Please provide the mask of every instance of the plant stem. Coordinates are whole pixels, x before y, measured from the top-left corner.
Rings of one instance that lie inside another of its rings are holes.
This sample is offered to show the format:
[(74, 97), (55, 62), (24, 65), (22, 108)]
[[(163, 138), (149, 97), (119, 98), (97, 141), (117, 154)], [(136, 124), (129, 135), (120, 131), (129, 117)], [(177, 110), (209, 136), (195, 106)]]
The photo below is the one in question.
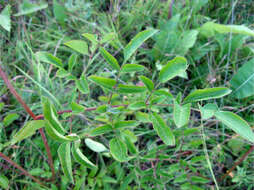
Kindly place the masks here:
[[(28, 106), (23, 100), (19, 94), (17, 92), (13, 86), (5, 73), (0, 66), (0, 75), (4, 81), (6, 85), (10, 91), (20, 103), (24, 108), (29, 115), (35, 120), (36, 120), (36, 116)], [(44, 145), (48, 156), (48, 162), (50, 166), (52, 174), (52, 178), (50, 179), (54, 180), (55, 178), (55, 172), (54, 168), (52, 155), (43, 129), (41, 128), (39, 131), (43, 140)]]
[(7, 162), (16, 168), (23, 172), (23, 174), (29, 177), (37, 183), (45, 187), (46, 187), (45, 184), (43, 184), (40, 180), (33, 176), (27, 171), (19, 165), (13, 161), (7, 156), (5, 155), (1, 152), (0, 153), (0, 157), (1, 157)]

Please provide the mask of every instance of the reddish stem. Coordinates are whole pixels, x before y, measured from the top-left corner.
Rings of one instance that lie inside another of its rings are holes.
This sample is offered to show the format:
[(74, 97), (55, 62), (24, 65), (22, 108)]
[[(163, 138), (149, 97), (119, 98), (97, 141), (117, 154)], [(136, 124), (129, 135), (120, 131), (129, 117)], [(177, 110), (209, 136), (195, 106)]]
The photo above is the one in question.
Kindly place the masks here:
[(43, 186), (45, 186), (40, 180), (33, 176), (27, 171), (23, 168), (13, 161), (7, 156), (5, 155), (1, 152), (0, 153), (0, 157), (1, 157), (7, 162), (16, 168), (23, 172), (23, 174), (29, 177), (39, 184)]
[[(22, 99), (20, 95), (17, 92), (13, 86), (5, 73), (0, 66), (0, 75), (4, 81), (6, 85), (10, 91), (20, 103), (24, 108), (29, 115), (35, 120), (36, 120), (36, 116), (32, 111)], [(50, 166), (52, 174), (52, 180), (56, 179), (55, 178), (55, 172), (54, 168), (52, 155), (43, 129), (40, 129), (39, 131), (43, 140), (44, 145), (48, 156), (48, 162)]]

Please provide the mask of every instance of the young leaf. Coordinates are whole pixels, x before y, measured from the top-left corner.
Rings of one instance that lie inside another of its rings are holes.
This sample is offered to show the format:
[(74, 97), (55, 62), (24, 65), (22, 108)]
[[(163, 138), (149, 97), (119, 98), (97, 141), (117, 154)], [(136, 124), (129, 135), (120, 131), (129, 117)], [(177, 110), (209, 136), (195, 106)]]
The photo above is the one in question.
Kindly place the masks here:
[(2, 102), (0, 102), (0, 113), (4, 107), (4, 103)]
[(213, 117), (215, 112), (218, 111), (218, 108), (216, 104), (209, 103), (207, 104), (202, 107), (200, 107), (200, 108), (202, 119), (208, 119), (212, 117)]
[(84, 36), (86, 39), (90, 40), (93, 44), (97, 44), (98, 43), (97, 36), (98, 35), (87, 33), (83, 33), (82, 36)]
[(158, 30), (152, 29), (147, 29), (147, 30), (140, 32), (130, 41), (124, 49), (124, 59), (127, 60), (131, 57), (131, 56), (145, 41), (156, 33), (158, 32)]
[(75, 141), (72, 147), (72, 154), (75, 160), (80, 164), (91, 169), (97, 168), (97, 166), (92, 163), (81, 151), (79, 148), (80, 144), (80, 140), (76, 141)]
[(135, 154), (138, 152), (138, 151), (134, 144), (131, 140), (129, 136), (128, 136), (123, 133), (121, 133), (123, 137), (124, 141), (124, 142), (127, 146), (128, 149), (130, 153)]
[(154, 88), (154, 84), (153, 84), (152, 80), (151, 80), (148, 78), (144, 76), (140, 76), (139, 78), (144, 84), (149, 91), (152, 92)]
[(132, 103), (127, 107), (131, 110), (137, 110), (146, 108), (146, 105), (144, 101), (140, 101)]
[(150, 114), (150, 119), (152, 122), (154, 130), (156, 131), (158, 135), (165, 144), (168, 145), (174, 146), (175, 144), (175, 139), (174, 135), (171, 130), (166, 124), (162, 118), (156, 113), (155, 112)]
[(9, 181), (7, 177), (1, 174), (0, 177), (0, 187), (2, 187), (2, 188), (7, 190), (8, 188), (9, 190)]
[(76, 81), (76, 85), (79, 91), (84, 94), (89, 94), (90, 90), (89, 91), (89, 86), (85, 76), (84, 75), (83, 73), (78, 81), (77, 79)]
[(76, 53), (73, 53), (70, 57), (68, 61), (68, 71), (71, 72), (72, 72), (73, 69), (77, 62), (77, 57), (78, 57)]
[(0, 24), (3, 28), (9, 32), (10, 32), (11, 28), (11, 17), (10, 19), (11, 13), (11, 7), (8, 3), (8, 6), (7, 4), (1, 13), (0, 16)]
[(164, 83), (173, 78), (180, 75), (185, 72), (188, 66), (187, 64), (187, 60), (183, 57), (175, 57), (175, 58), (167, 63), (162, 69), (159, 74), (159, 78), (160, 82)]
[(148, 114), (143, 112), (137, 112), (136, 115), (136, 119), (141, 122), (146, 123), (150, 123), (151, 121)]
[(107, 88), (105, 89), (113, 90), (113, 88), (116, 84), (116, 81), (113, 79), (102, 77), (97, 76), (93, 75), (89, 77), (89, 81), (90, 80), (96, 84), (101, 86), (102, 87)]
[(71, 108), (74, 113), (80, 113), (85, 111), (85, 107), (81, 105), (77, 104), (79, 103), (73, 102), (71, 104)]
[(38, 60), (46, 63), (54, 65), (54, 66), (59, 68), (62, 69), (63, 69), (63, 65), (61, 59), (58, 58), (47, 52), (40, 51), (35, 54), (35, 55)]
[(240, 34), (252, 36), (254, 36), (254, 31), (250, 29), (245, 26), (241, 25), (227, 25), (219, 24), (212, 22), (206, 22), (200, 29), (200, 33), (206, 36), (206, 37), (210, 37), (215, 35), (215, 31), (216, 32), (224, 34), (227, 33)]
[(139, 123), (138, 122), (133, 120), (128, 120), (130, 121), (121, 121), (117, 122), (114, 124), (114, 128), (119, 129), (120, 128), (131, 127), (135, 127), (139, 125)]
[(47, 98), (43, 98), (43, 112), (45, 120), (46, 120), (51, 124), (54, 129), (60, 133), (65, 133), (66, 131), (61, 124), (57, 118), (55, 111), (55, 108), (54, 107)]
[(48, 7), (48, 4), (43, 2), (39, 4), (31, 3), (30, 4), (29, 0), (23, 0), (23, 3), (19, 3), (19, 12), (15, 14), (14, 15), (14, 16), (18, 16), (27, 15), (38, 11), (44, 9)]
[(88, 55), (88, 46), (86, 42), (81, 40), (70, 40), (72, 41), (65, 42), (64, 45), (65, 45), (82, 54), (87, 55)]
[(171, 100), (174, 98), (172, 94), (169, 92), (168, 93), (168, 89), (159, 89), (153, 92), (155, 93), (152, 94), (159, 96), (164, 96)]
[(118, 71), (120, 70), (120, 67), (116, 59), (108, 52), (103, 48), (101, 46), (100, 51), (100, 52), (109, 65), (114, 69)]
[(19, 115), (15, 113), (12, 113), (8, 114), (8, 115), (4, 117), (3, 122), (4, 126), (6, 127), (12, 123), (13, 123), (13, 121), (17, 120), (19, 117)]
[(227, 95), (231, 93), (231, 90), (227, 88), (223, 87), (216, 87), (214, 88), (200, 89), (196, 90), (188, 95), (184, 100), (184, 103), (195, 102), (203, 100), (206, 100), (220, 98)]
[(13, 144), (20, 141), (33, 135), (34, 133), (35, 135), (36, 130), (37, 130), (45, 126), (45, 124), (44, 120), (32, 120), (34, 121), (29, 121), (14, 135), (12, 140), (12, 144)]
[(215, 112), (215, 117), (228, 127), (244, 138), (252, 142), (254, 142), (254, 134), (251, 128), (248, 123), (239, 116), (231, 112), (225, 111), (217, 111), (219, 112)]
[(113, 128), (111, 125), (107, 124), (102, 126), (101, 126), (94, 129), (90, 132), (91, 137), (92, 136), (96, 136), (104, 134), (110, 132), (112, 132)]
[(104, 145), (89, 138), (86, 138), (85, 140), (85, 144), (86, 144), (88, 148), (90, 148), (92, 151), (100, 153), (100, 152), (104, 152), (108, 150)]
[(136, 64), (125, 64), (122, 68), (121, 72), (126, 72), (124, 73), (133, 72), (139, 72), (144, 70), (146, 68), (144, 66)]
[(251, 60), (243, 65), (233, 77), (231, 81), (230, 82), (231, 85), (233, 90), (232, 95), (237, 98), (240, 99), (248, 97), (254, 95), (254, 59), (251, 59)]
[(182, 105), (182, 106), (177, 103), (177, 101), (175, 101), (174, 104), (174, 111), (173, 115), (174, 117), (174, 121), (175, 123), (178, 128), (183, 126), (187, 124), (189, 121), (191, 105), (190, 103), (188, 104)]
[(70, 149), (70, 142), (65, 142), (67, 143), (63, 143), (59, 146), (58, 151), (58, 156), (60, 160), (61, 166), (64, 174), (68, 179), (70, 182), (74, 184), (74, 182), (72, 172), (71, 154)]
[(63, 142), (73, 141), (73, 139), (71, 138), (67, 138), (69, 137), (64, 136), (57, 131), (51, 124), (48, 120), (45, 120), (45, 128), (48, 135), (53, 139), (58, 142), (64, 143)]
[(114, 139), (111, 139), (109, 143), (110, 149), (110, 151), (114, 159), (120, 162), (124, 162), (128, 161), (127, 148), (124, 142), (121, 140), (117, 138), (112, 138)]
[(70, 73), (64, 69), (58, 69), (56, 75), (57, 77), (61, 78), (65, 78), (70, 75)]
[(119, 93), (123, 93), (123, 94), (127, 93), (132, 94), (145, 92), (146, 90), (146, 88), (142, 86), (129, 85), (125, 85), (121, 84), (117, 87), (119, 87), (118, 90)]
[(60, 23), (64, 23), (64, 21), (68, 18), (67, 15), (66, 8), (62, 5), (60, 3), (59, 4), (57, 0), (53, 0), (53, 11), (56, 21)]

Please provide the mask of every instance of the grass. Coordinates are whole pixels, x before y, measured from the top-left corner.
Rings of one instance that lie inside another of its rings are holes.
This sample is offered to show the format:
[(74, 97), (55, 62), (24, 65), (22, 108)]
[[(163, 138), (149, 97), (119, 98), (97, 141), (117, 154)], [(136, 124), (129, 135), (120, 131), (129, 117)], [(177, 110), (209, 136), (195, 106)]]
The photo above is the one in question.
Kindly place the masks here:
[[(223, 24), (244, 24), (253, 28), (252, 23), (253, 2), (249, 1), (205, 1), (161, 1), (157, 0), (139, 1), (86, 1), (76, 0), (72, 7), (68, 5), (64, 16), (54, 12), (54, 6), (52, 1), (48, 1), (48, 8), (39, 11), (28, 15), (17, 17), (11, 16), (12, 26), (10, 33), (1, 28), (0, 39), (0, 65), (6, 73), (17, 91), (36, 115), (42, 114), (41, 97), (46, 96), (52, 101), (58, 110), (70, 109), (71, 102), (78, 100), (80, 104), (87, 108), (96, 107), (108, 101), (107, 93), (96, 85), (90, 84), (91, 95), (76, 93), (75, 82), (57, 76), (55, 67), (43, 62), (37, 63), (36, 52), (41, 51), (49, 52), (61, 59), (66, 70), (71, 55), (78, 56), (72, 74), (79, 78), (84, 70), (87, 76), (92, 75), (111, 77), (118, 75), (108, 67), (98, 51), (90, 52), (93, 56), (83, 56), (66, 47), (64, 43), (72, 39), (80, 40), (85, 38), (80, 34), (87, 33), (97, 34), (100, 39), (109, 38), (103, 46), (122, 64), (123, 60), (123, 47), (139, 32), (147, 28), (152, 27), (165, 31), (165, 36), (161, 36), (161, 40), (152, 36), (129, 62), (141, 64), (147, 67), (150, 71), (145, 75), (156, 81), (155, 71), (176, 55), (182, 55), (186, 57), (189, 64), (188, 72), (189, 80), (178, 78), (168, 83), (159, 86), (169, 88), (175, 97), (180, 91), (184, 96), (194, 89), (222, 86), (228, 86), (228, 82), (243, 64), (253, 56), (253, 52), (248, 48), (253, 39), (240, 35), (231, 35), (219, 34), (212, 38), (205, 38), (199, 35), (194, 45), (183, 52), (188, 40), (180, 41), (184, 45), (177, 47), (180, 39), (184, 38), (184, 32), (198, 28), (210, 19)], [(223, 125), (218, 124), (214, 118), (204, 122), (204, 130), (200, 125), (200, 114), (193, 111), (189, 125), (182, 128), (173, 127), (177, 141), (175, 147), (170, 147), (163, 144), (150, 124), (145, 123), (132, 130), (138, 138), (136, 145), (139, 150), (139, 156), (134, 160), (124, 163), (120, 163), (102, 154), (98, 154), (87, 148), (83, 142), (80, 148), (87, 157), (99, 166), (99, 171), (94, 171), (80, 165), (73, 163), (74, 177), (76, 181), (75, 185), (69, 184), (67, 179), (61, 171), (57, 151), (59, 144), (47, 136), (57, 174), (57, 181), (47, 184), (49, 189), (192, 189), (253, 189), (253, 166), (252, 162), (254, 154), (250, 153), (243, 162), (224, 179), (220, 181), (221, 178), (245, 152), (249, 150), (252, 144), (238, 137), (230, 130)], [(4, 102), (4, 106), (0, 113), (0, 151), (24, 168), (34, 176), (50, 178), (51, 174), (50, 168), (47, 163), (46, 151), (38, 132), (32, 137), (1, 150), (1, 145), (10, 140), (17, 131), (30, 119), (21, 106), (10, 93), (4, 83), (0, 79), (0, 102)], [(100, 124), (107, 117), (95, 112), (84, 112), (75, 116), (66, 114), (60, 116), (62, 124), (73, 133), (77, 132), (85, 138), (89, 130)], [(223, 99), (215, 101), (220, 107), (237, 113), (254, 127), (253, 106), (253, 96), (239, 100), (229, 96)], [(43, 189), (40, 186), (7, 163), (0, 159), (0, 175), (7, 176), (9, 183), (9, 189)], [(169, 126), (173, 126), (173, 107), (159, 108), (153, 108), (163, 113), (163, 118)], [(92, 138), (108, 147), (109, 141), (116, 134), (108, 134)], [(19, 117), (8, 126), (4, 126), (3, 120), (9, 113), (17, 113)], [(138, 81), (137, 74), (124, 74), (121, 80), (134, 83)], [(177, 27), (169, 24), (169, 11), (173, 17), (181, 13)], [(142, 95), (125, 97), (127, 102), (142, 100)], [(112, 95), (112, 104), (118, 105), (123, 96)], [(18, 6), (12, 1), (8, 1), (14, 13), (18, 12)], [(128, 113), (120, 116), (112, 114), (112, 118), (123, 117), (134, 117)], [(72, 1), (59, 1), (61, 7)], [(0, 9), (4, 8), (7, 2), (0, 2)], [(168, 8), (172, 2), (172, 10)], [(61, 21), (61, 16), (66, 18)], [(164, 53), (161, 47), (165, 47)]]

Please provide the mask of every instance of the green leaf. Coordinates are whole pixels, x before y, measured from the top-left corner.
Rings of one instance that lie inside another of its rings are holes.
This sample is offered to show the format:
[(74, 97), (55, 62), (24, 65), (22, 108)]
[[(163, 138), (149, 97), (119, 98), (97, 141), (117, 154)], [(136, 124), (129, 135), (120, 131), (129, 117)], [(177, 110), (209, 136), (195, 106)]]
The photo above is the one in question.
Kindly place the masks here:
[(15, 14), (14, 15), (14, 16), (18, 16), (27, 15), (38, 11), (44, 9), (48, 7), (48, 4), (44, 2), (36, 4), (34, 3), (32, 3), (28, 0), (23, 0), (23, 3), (20, 3), (19, 6), (19, 12)]
[(11, 7), (8, 3), (8, 5), (6, 5), (4, 9), (2, 11), (0, 15), (0, 24), (3, 28), (9, 32), (10, 32), (11, 28)]
[(48, 135), (53, 139), (58, 142), (62, 142), (60, 143), (72, 141), (74, 140), (71, 138), (67, 138), (69, 137), (64, 136), (57, 131), (48, 120), (45, 120), (45, 128)]
[(153, 92), (155, 93), (152, 94), (159, 96), (164, 96), (171, 100), (171, 99), (175, 98), (173, 96), (169, 91), (168, 93), (168, 89), (159, 89)]
[(146, 88), (142, 86), (129, 85), (125, 85), (121, 84), (118, 86), (118, 92), (121, 93), (125, 94), (126, 93), (132, 94), (145, 92), (146, 90)]
[(9, 189), (9, 181), (7, 177), (2, 174), (0, 176), (0, 187), (2, 187), (4, 189)]
[(219, 33), (225, 34), (226, 33), (241, 34), (245, 35), (254, 36), (254, 31), (245, 26), (241, 25), (227, 25), (219, 24), (212, 22), (206, 22), (200, 29), (200, 33), (205, 36), (208, 37), (214, 36), (216, 32)]
[(61, 59), (58, 58), (47, 52), (40, 51), (35, 54), (35, 55), (38, 60), (46, 63), (51, 64), (61, 69), (63, 69), (63, 65)]
[(64, 23), (65, 20), (68, 19), (67, 14), (66, 8), (62, 5), (57, 2), (57, 0), (53, 0), (53, 11), (55, 18), (58, 21), (56, 22), (63, 23)]
[(12, 144), (16, 144), (15, 143), (20, 141), (33, 135), (34, 133), (35, 135), (36, 130), (37, 130), (45, 126), (45, 124), (44, 120), (32, 120), (34, 121), (29, 121), (14, 135), (12, 140)]
[(152, 80), (151, 80), (148, 78), (144, 76), (140, 76), (139, 78), (144, 84), (149, 91), (152, 92), (154, 88), (154, 84), (153, 84)]
[(131, 127), (135, 127), (139, 125), (139, 123), (138, 122), (133, 120), (128, 120), (130, 121), (119, 121), (114, 124), (114, 128), (119, 129), (120, 128)]
[(72, 154), (75, 160), (80, 164), (91, 169), (95, 169), (98, 167), (92, 163), (81, 151), (79, 148), (80, 144), (80, 140), (77, 141), (75, 141), (72, 147)]
[(86, 144), (88, 148), (90, 148), (92, 151), (100, 153), (100, 152), (104, 152), (108, 150), (104, 145), (89, 138), (86, 138), (85, 140), (85, 144)]
[(65, 42), (64, 45), (65, 45), (82, 54), (87, 55), (88, 55), (88, 46), (86, 42), (81, 40), (70, 40), (72, 41)]
[(177, 127), (179, 128), (187, 124), (188, 124), (190, 115), (191, 108), (191, 104), (190, 103), (188, 104), (182, 105), (182, 106), (177, 103), (177, 101), (175, 101), (174, 104), (174, 111), (173, 115), (174, 117), (174, 121)]
[(102, 77), (97, 76), (93, 75), (89, 77), (89, 81), (90, 80), (96, 84), (101, 86), (102, 87), (103, 87), (112, 91), (114, 86), (116, 85), (116, 81), (113, 79)]
[(4, 126), (6, 127), (12, 123), (13, 123), (13, 121), (17, 120), (19, 117), (19, 115), (15, 113), (12, 113), (8, 114), (8, 115), (4, 117), (3, 122)]
[(4, 103), (2, 102), (0, 102), (0, 113), (4, 107)]
[(168, 127), (164, 121), (156, 112), (150, 114), (150, 119), (152, 122), (154, 130), (156, 131), (158, 135), (161, 139), (166, 145), (174, 146), (175, 144), (175, 138), (173, 133), (169, 127)]
[(107, 124), (102, 126), (101, 126), (94, 129), (90, 132), (91, 137), (92, 136), (96, 136), (104, 134), (110, 132), (112, 132), (113, 128), (111, 125)]
[(183, 57), (175, 57), (175, 58), (167, 63), (162, 69), (159, 74), (159, 78), (160, 82), (164, 83), (173, 78), (180, 75), (185, 72), (188, 66), (187, 64), (187, 60)]
[(82, 36), (84, 36), (86, 39), (90, 40), (93, 44), (97, 44), (98, 43), (97, 36), (98, 35), (87, 33), (83, 33)]
[(209, 103), (207, 104), (202, 107), (200, 107), (200, 108), (202, 119), (208, 119), (212, 117), (213, 117), (215, 112), (218, 111), (218, 108), (216, 104)]
[(131, 56), (145, 41), (156, 33), (158, 32), (158, 30), (152, 29), (147, 29), (147, 30), (140, 32), (130, 41), (124, 49), (124, 58), (126, 62)]
[(112, 138), (114, 139), (111, 139), (109, 143), (110, 151), (114, 159), (120, 162), (124, 162), (128, 161), (127, 148), (124, 142), (121, 140), (117, 138)]
[(54, 129), (60, 133), (65, 133), (66, 131), (61, 124), (57, 117), (55, 109), (53, 105), (53, 103), (52, 105), (48, 99), (43, 97), (42, 102), (43, 100), (43, 112), (45, 120), (46, 120), (51, 124)]
[(73, 102), (71, 104), (71, 108), (74, 113), (80, 113), (85, 111), (85, 107), (81, 105), (77, 104), (79, 103)]
[(191, 181), (195, 183), (204, 183), (202, 184), (207, 183), (211, 181), (207, 179), (199, 176), (191, 176)]
[(141, 122), (146, 123), (150, 123), (151, 121), (148, 114), (143, 112), (137, 112), (136, 115), (136, 119)]
[(56, 75), (56, 76), (60, 78), (64, 78), (70, 75), (70, 73), (64, 69), (58, 69)]
[(124, 73), (131, 72), (139, 72), (144, 70), (146, 68), (144, 66), (136, 64), (126, 64), (124, 65), (123, 66), (121, 72), (126, 72)]
[(79, 80), (76, 80), (76, 85), (79, 91), (84, 94), (89, 94), (90, 92), (88, 83), (84, 74), (82, 74)]
[(68, 61), (68, 71), (71, 72), (72, 72), (72, 71), (74, 67), (77, 63), (77, 59), (78, 55), (75, 53), (73, 53), (70, 57)]
[(74, 182), (72, 172), (71, 154), (70, 149), (70, 142), (65, 142), (67, 143), (63, 143), (59, 146), (58, 151), (58, 157), (59, 157), (62, 169), (62, 170), (64, 174), (68, 179), (70, 182), (74, 184)]
[(216, 88), (199, 89), (192, 92), (184, 99), (184, 103), (195, 102), (203, 100), (206, 100), (220, 98), (227, 95), (231, 93), (231, 90), (227, 88), (223, 87), (214, 87)]
[(116, 59), (108, 52), (103, 48), (101, 46), (100, 51), (100, 52), (109, 65), (114, 69), (118, 71), (120, 70), (120, 67)]
[(127, 107), (131, 110), (137, 110), (146, 108), (146, 105), (144, 101), (140, 101), (132, 103)]
[(244, 64), (233, 77), (231, 81), (230, 82), (231, 85), (233, 90), (232, 95), (237, 98), (240, 99), (248, 97), (254, 95), (254, 59), (251, 59), (251, 60)]
[(139, 152), (138, 151), (134, 144), (131, 140), (129, 136), (125, 135), (123, 134), (125, 133), (121, 133), (124, 135), (122, 135), (124, 140), (124, 142), (126, 145), (128, 149), (131, 154), (135, 154)]
[(231, 112), (225, 111), (217, 111), (219, 112), (215, 112), (215, 117), (228, 127), (244, 138), (252, 142), (254, 142), (254, 133), (253, 133), (251, 128), (248, 123), (239, 116)]

